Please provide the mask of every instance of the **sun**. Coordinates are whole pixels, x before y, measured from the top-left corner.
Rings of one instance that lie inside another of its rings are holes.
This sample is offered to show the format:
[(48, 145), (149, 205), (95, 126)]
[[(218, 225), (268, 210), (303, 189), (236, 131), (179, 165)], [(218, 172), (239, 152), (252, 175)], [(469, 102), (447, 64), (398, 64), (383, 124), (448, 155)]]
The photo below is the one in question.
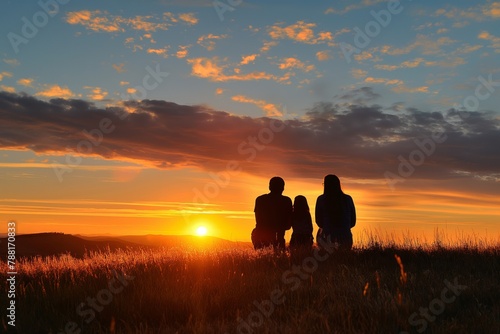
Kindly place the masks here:
[(199, 226), (196, 230), (196, 235), (199, 236), (203, 236), (207, 235), (208, 230), (207, 229), (205, 226)]

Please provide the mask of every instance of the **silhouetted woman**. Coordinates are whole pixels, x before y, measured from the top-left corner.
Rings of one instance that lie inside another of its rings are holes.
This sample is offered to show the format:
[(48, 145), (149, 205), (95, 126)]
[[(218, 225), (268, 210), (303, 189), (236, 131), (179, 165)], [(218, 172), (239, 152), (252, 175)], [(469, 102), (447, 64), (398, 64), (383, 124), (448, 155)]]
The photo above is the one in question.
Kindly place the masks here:
[(305, 196), (299, 195), (295, 197), (294, 201), (292, 219), (292, 227), (293, 231), (290, 242), (290, 248), (311, 248), (313, 243), (313, 238), (312, 233), (313, 231), (312, 220), (307, 200)]
[(356, 222), (356, 216), (355, 207), (352, 198), (342, 191), (339, 178), (335, 175), (328, 174), (324, 179), (324, 193), (318, 197), (316, 204), (315, 213), (316, 224), (321, 228), (318, 232), (317, 239), (321, 239), (326, 242), (337, 243), (341, 249), (351, 249), (353, 242), (351, 228), (355, 226)]

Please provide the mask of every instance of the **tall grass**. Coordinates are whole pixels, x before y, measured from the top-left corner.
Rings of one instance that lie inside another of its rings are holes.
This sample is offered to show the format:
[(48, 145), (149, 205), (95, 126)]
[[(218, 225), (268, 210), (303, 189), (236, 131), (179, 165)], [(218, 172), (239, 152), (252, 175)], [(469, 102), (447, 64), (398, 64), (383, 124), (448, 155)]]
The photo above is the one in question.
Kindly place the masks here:
[[(113, 252), (92, 253), (80, 260), (67, 256), (23, 260), (18, 264), (17, 301), (17, 333), (60, 333), (69, 322), (75, 322), (83, 333), (356, 333), (399, 333), (403, 331), (418, 333), (424, 327), (421, 321), (418, 326), (408, 318), (417, 311), (417, 319), (426, 319), (418, 314), (421, 307), (426, 309), (435, 298), (439, 299), (447, 281), (455, 282), (467, 287), (431, 321), (427, 319), (426, 333), (499, 333), (500, 301), (500, 248), (498, 244), (485, 247), (478, 242), (446, 247), (440, 242), (423, 248), (410, 243), (402, 247), (372, 237), (361, 247), (349, 252), (333, 252), (323, 261), (317, 261), (314, 269), (311, 253), (290, 254), (270, 251), (236, 250), (203, 251), (181, 250), (124, 250)], [(115, 276), (115, 272), (134, 277), (122, 291), (113, 295), (113, 300), (101, 310), (89, 324), (76, 312), (77, 307), (88, 298), (95, 298)], [(282, 291), (282, 302), (261, 312), (256, 305), (269, 305), (273, 291)], [(289, 274), (299, 268), (300, 275)], [(1, 309), (5, 310), (6, 304), (2, 298)], [(5, 278), (0, 283), (5, 290)], [(4, 322), (0, 330), (7, 328)]]

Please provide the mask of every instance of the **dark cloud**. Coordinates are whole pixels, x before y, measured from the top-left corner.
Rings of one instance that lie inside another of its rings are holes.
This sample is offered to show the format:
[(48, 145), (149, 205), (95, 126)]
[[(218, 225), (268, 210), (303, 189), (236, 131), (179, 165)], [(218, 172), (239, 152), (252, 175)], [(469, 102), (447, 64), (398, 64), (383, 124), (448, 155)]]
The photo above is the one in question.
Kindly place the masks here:
[(375, 93), (372, 87), (361, 87), (351, 91), (340, 96), (335, 97), (343, 100), (347, 100), (355, 104), (364, 104), (368, 102), (371, 102), (375, 100), (381, 96), (377, 93)]
[[(336, 173), (345, 177), (364, 178), (383, 178), (386, 171), (397, 174), (401, 156), (408, 161), (424, 157), (424, 162), (415, 166), (415, 178), (437, 179), (460, 175), (498, 175), (500, 163), (500, 120), (492, 113), (460, 113), (454, 110), (443, 112), (428, 112), (410, 108), (395, 112), (377, 105), (354, 104), (341, 106), (330, 103), (321, 103), (314, 106), (300, 119), (281, 121), (265, 117), (257, 118), (239, 116), (201, 106), (189, 106), (155, 100), (129, 101), (118, 107), (100, 108), (86, 101), (57, 99), (46, 102), (30, 96), (0, 92), (0, 149), (29, 149), (38, 153), (57, 154), (73, 153), (79, 151), (109, 159), (130, 159), (161, 168), (194, 166), (214, 171), (225, 170), (229, 161), (237, 161), (242, 169), (250, 173), (266, 175), (276, 174), (299, 175), (303, 177), (321, 177), (326, 173)], [(103, 123), (105, 129), (114, 127), (113, 131), (102, 134), (102, 142), (97, 130)], [(446, 140), (432, 140), (433, 135)], [(93, 136), (86, 137), (84, 130)], [(436, 136), (440, 132), (444, 137)]]

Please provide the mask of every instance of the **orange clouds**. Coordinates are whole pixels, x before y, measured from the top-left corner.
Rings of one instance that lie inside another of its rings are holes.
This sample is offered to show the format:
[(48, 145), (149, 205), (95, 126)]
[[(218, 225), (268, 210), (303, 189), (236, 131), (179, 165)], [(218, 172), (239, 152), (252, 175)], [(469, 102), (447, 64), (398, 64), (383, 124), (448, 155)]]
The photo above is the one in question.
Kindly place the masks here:
[(124, 32), (126, 27), (136, 30), (151, 32), (162, 30), (166, 30), (175, 23), (180, 21), (192, 25), (198, 24), (198, 20), (193, 13), (185, 13), (179, 14), (177, 18), (171, 13), (164, 13), (162, 18), (157, 18), (151, 15), (145, 16), (125, 17), (117, 15), (112, 15), (105, 11), (95, 10), (96, 11), (82, 10), (81, 11), (69, 12), (66, 16), (66, 22), (73, 25), (83, 25), (86, 29), (98, 32), (110, 32), (108, 33)]
[(190, 45), (180, 45), (178, 51), (176, 53), (176, 57), (180, 59), (185, 58), (188, 54), (188, 47), (189, 49)]
[(56, 84), (57, 85), (53, 85), (42, 91), (37, 92), (35, 95), (50, 98), (69, 98), (74, 96), (74, 94), (70, 89), (66, 87), (62, 87)]
[(10, 77), (8, 78), (12, 77), (12, 73), (8, 72), (3, 71), (5, 72), (0, 72), (0, 81), (2, 81), (4, 77)]
[(167, 53), (168, 49), (167, 47), (164, 48), (151, 48), (147, 49), (147, 53), (152, 54), (156, 54), (161, 56), (165, 58), (169, 57)]
[(379, 49), (382, 54), (395, 55), (403, 55), (407, 54), (416, 49), (420, 49), (423, 55), (434, 55), (439, 54), (443, 52), (442, 47), (448, 45), (452, 44), (456, 41), (450, 39), (449, 37), (442, 37), (437, 39), (433, 39), (426, 35), (418, 34), (414, 43), (402, 48), (396, 48), (389, 46), (385, 46)]
[(199, 37), (197, 41), (197, 43), (201, 46), (205, 48), (209, 51), (213, 51), (215, 48), (215, 42), (214, 40), (224, 39), (228, 37), (228, 35), (216, 35), (209, 33), (211, 34), (204, 35)]
[(232, 97), (232, 100), (243, 103), (249, 103), (254, 104), (264, 111), (267, 117), (279, 116), (283, 116), (282, 112), (278, 110), (277, 106), (275, 104), (269, 103), (263, 100), (257, 100), (247, 97), (243, 95), (237, 95)]
[(316, 23), (307, 23), (303, 21), (298, 21), (297, 23), (284, 27), (279, 26), (281, 25), (275, 25), (271, 26), (268, 30), (269, 36), (273, 39), (289, 39), (293, 40), (297, 42), (308, 44), (317, 44), (327, 42), (332, 42), (334, 37), (331, 32), (324, 31), (320, 32), (316, 35), (312, 29), (316, 27)]
[(245, 65), (250, 63), (254, 61), (259, 54), (250, 54), (252, 55), (242, 56), (242, 59), (240, 63), (241, 65)]
[(397, 79), (376, 78), (372, 77), (368, 77), (363, 81), (367, 83), (380, 84), (395, 86), (391, 90), (397, 93), (427, 93), (429, 88), (429, 87), (425, 86), (410, 88), (405, 85), (404, 81)]
[(318, 51), (316, 54), (316, 58), (320, 61), (324, 61), (328, 60), (332, 58), (329, 50), (324, 50), (326, 51)]
[(491, 42), (491, 46), (495, 51), (495, 53), (500, 53), (500, 37), (497, 37), (493, 35), (486, 31), (482, 31), (478, 36), (478, 38), (483, 40), (487, 40)]
[(269, 74), (265, 72), (253, 72), (246, 74), (242, 74), (228, 75), (224, 74), (224, 68), (216, 63), (218, 62), (217, 58), (210, 59), (208, 58), (195, 58), (193, 59), (188, 59), (188, 63), (192, 65), (192, 75), (195, 76), (208, 79), (212, 81), (226, 81), (235, 80), (239, 81), (254, 80), (266, 80), (277, 79), (277, 77), (273, 75)]
[(27, 87), (32, 87), (32, 85), (34, 81), (34, 79), (30, 78), (22, 78), (17, 81), (18, 84)]
[(73, 25), (77, 24), (82, 25), (88, 29), (93, 31), (100, 32), (123, 32), (124, 30), (120, 25), (119, 20), (115, 20), (112, 18), (108, 18), (104, 15), (101, 15), (101, 10), (93, 11), (84, 10), (80, 11), (74, 12), (69, 12), (66, 17), (66, 22)]
[(87, 97), (93, 100), (101, 101), (102, 100), (108, 95), (108, 92), (99, 87), (96, 87), (86, 86), (83, 88), (91, 90), (91, 93), (88, 94)]
[(315, 69), (315, 65), (307, 65), (303, 62), (296, 58), (290, 57), (286, 58), (285, 57), (279, 65), (279, 68), (283, 70), (286, 69), (290, 69), (294, 68), (303, 70), (305, 72), (309, 72)]
[(182, 13), (184, 14), (179, 14), (179, 19), (191, 25), (195, 25), (198, 23), (198, 19), (195, 17), (193, 13)]
[(122, 73), (125, 72), (124, 65), (126, 64), (122, 63), (120, 64), (113, 64), (112, 66), (118, 73)]

